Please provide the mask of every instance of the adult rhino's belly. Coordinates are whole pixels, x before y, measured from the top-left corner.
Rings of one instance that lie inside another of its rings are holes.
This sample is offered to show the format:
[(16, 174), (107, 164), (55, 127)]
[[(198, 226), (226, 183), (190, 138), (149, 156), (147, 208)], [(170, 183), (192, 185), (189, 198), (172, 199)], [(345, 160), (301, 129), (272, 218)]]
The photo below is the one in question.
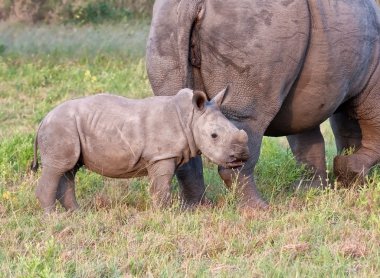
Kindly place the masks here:
[(307, 86), (301, 89), (299, 88), (294, 88), (289, 94), (278, 113), (268, 127), (265, 133), (266, 136), (283, 136), (300, 133), (310, 130), (316, 127), (331, 116), (344, 101), (346, 93), (339, 90), (330, 90), (326, 87), (319, 87), (321, 88)]

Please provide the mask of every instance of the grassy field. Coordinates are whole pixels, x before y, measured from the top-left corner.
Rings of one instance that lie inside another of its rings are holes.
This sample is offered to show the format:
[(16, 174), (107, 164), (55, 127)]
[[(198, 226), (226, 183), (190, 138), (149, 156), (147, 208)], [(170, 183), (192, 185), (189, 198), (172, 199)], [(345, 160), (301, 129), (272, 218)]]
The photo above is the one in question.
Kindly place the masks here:
[[(297, 166), (283, 139), (265, 138), (262, 153), (256, 172), (259, 188), (271, 206), (270, 210), (249, 216), (239, 215), (234, 194), (226, 190), (218, 176), (215, 165), (206, 162), (205, 176), (207, 185), (207, 194), (215, 206), (182, 212), (177, 203), (167, 210), (157, 211), (150, 207), (148, 179), (114, 180), (81, 170), (77, 178), (77, 192), (81, 210), (71, 214), (65, 213), (59, 208), (57, 213), (45, 219), (33, 193), (39, 175), (28, 172), (28, 165), (31, 161), (34, 135), (39, 122), (49, 110), (62, 101), (76, 97), (106, 91), (136, 98), (152, 95), (145, 71), (144, 50), (148, 27), (146, 23), (73, 27), (43, 26), (29, 27), (2, 23), (0, 30), (0, 277), (195, 277), (380, 277), (380, 173), (375, 168), (366, 186), (347, 190), (303, 191), (294, 190), (291, 184), (306, 174)], [(335, 150), (328, 125), (324, 124), (329, 170)], [(173, 195), (178, 196), (174, 181)]]

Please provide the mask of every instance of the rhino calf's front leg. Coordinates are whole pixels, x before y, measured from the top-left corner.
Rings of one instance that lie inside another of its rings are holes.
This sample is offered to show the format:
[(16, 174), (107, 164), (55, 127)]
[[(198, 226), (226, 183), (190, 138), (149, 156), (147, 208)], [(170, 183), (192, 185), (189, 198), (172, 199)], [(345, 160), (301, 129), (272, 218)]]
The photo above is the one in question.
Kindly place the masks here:
[(171, 202), (171, 195), (170, 191), (171, 187), (171, 181), (174, 175), (176, 167), (175, 159), (168, 159), (164, 160), (158, 161), (148, 166), (148, 174), (151, 182), (151, 186), (150, 190), (154, 207), (158, 208), (168, 206)]

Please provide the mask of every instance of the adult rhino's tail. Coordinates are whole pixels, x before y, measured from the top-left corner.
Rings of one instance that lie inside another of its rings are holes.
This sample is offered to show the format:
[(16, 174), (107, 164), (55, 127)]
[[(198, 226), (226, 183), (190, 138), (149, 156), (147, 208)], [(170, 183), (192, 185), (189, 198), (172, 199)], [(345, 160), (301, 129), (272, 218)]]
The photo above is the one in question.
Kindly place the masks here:
[(177, 16), (178, 36), (178, 43), (179, 59), (182, 78), (183, 85), (182, 83), (183, 88), (192, 88), (192, 72), (190, 62), (191, 42), (191, 38), (192, 32), (196, 23), (200, 22), (203, 16), (205, 11), (204, 0), (181, 0), (178, 6), (177, 10), (178, 18)]

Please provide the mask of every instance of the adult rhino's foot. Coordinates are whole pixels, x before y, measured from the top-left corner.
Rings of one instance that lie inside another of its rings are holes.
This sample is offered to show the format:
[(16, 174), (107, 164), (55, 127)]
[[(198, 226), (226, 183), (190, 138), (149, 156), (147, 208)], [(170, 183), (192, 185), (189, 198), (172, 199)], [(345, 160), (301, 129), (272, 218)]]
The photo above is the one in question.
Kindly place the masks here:
[(238, 210), (241, 216), (245, 217), (246, 218), (255, 218), (259, 217), (259, 215), (266, 211), (267, 211), (271, 208), (270, 207), (267, 202), (266, 202), (262, 199), (260, 197), (256, 196), (255, 198), (243, 198), (239, 201), (238, 206)]
[(236, 186), (236, 191), (238, 199), (239, 199), (238, 206), (240, 210), (264, 210), (269, 207), (268, 203), (263, 200), (256, 188), (256, 186), (252, 175), (246, 175), (241, 173), (240, 169), (231, 169), (227, 168), (219, 167), (218, 171), (226, 186), (231, 190)]
[(270, 208), (269, 204), (261, 197), (257, 189), (252, 175), (247, 176), (240, 176), (239, 183), (240, 187), (238, 193), (240, 193), (238, 207), (239, 211), (243, 217), (250, 218), (255, 218), (265, 211), (269, 210)]
[(194, 210), (200, 208), (209, 208), (213, 206), (213, 202), (206, 197), (203, 197), (200, 201), (196, 202), (197, 201), (192, 201), (181, 199), (181, 204), (180, 202), (181, 209), (186, 210)]
[(239, 202), (238, 205), (239, 209), (246, 210), (246, 209), (261, 210), (265, 210), (269, 208), (269, 204), (264, 200), (262, 198), (258, 192), (255, 187), (250, 184), (246, 184), (248, 185), (245, 185), (240, 194)]
[(366, 161), (370, 158), (356, 154), (348, 155), (345, 156), (341, 155), (334, 157), (334, 173), (340, 185), (344, 187), (349, 187), (356, 183), (363, 184), (365, 181), (365, 176), (369, 170), (365, 165), (371, 164)]

